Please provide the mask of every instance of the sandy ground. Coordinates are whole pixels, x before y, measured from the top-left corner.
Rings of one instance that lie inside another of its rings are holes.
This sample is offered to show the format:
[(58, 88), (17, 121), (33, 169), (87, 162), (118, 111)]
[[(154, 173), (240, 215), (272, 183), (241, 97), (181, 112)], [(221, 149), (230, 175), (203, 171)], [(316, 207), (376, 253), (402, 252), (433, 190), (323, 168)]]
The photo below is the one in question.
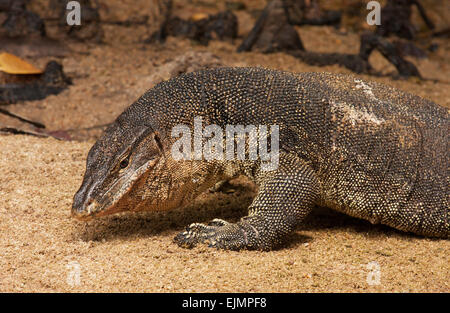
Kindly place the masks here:
[[(111, 217), (85, 224), (70, 219), (71, 199), (81, 183), (87, 152), (103, 128), (97, 126), (111, 122), (120, 112), (174, 68), (172, 61), (187, 53), (206, 52), (214, 54), (221, 64), (233, 66), (261, 66), (298, 72), (311, 71), (351, 72), (337, 66), (321, 67), (308, 66), (285, 54), (234, 53), (242, 38), (233, 43), (213, 41), (207, 48), (186, 40), (170, 38), (165, 45), (144, 45), (139, 42), (148, 35), (142, 26), (136, 29), (107, 25), (105, 44), (70, 43), (71, 55), (60, 60), (74, 83), (67, 91), (40, 101), (20, 103), (8, 106), (8, 110), (45, 124), (49, 130), (64, 130), (78, 141), (61, 141), (28, 136), (0, 135), (0, 292), (61, 292), (108, 291), (184, 292), (450, 292), (450, 241), (429, 239), (402, 233), (387, 227), (377, 226), (324, 209), (316, 209), (279, 250), (264, 253), (251, 251), (231, 252), (214, 250), (201, 246), (190, 250), (182, 249), (172, 243), (172, 238), (189, 223), (220, 217), (233, 221), (244, 215), (253, 193), (252, 185), (240, 178), (225, 192), (204, 194), (190, 208), (164, 213), (145, 213)], [(372, 64), (388, 76), (377, 77), (357, 75), (362, 78), (382, 82), (430, 99), (446, 107), (450, 107), (448, 39), (434, 39), (440, 48), (423, 60), (412, 59), (426, 80), (394, 80), (388, 74), (396, 70), (377, 53), (371, 57)], [(307, 49), (318, 51), (358, 52), (358, 35), (351, 32), (345, 35), (329, 27), (304, 26), (298, 29)], [(254, 20), (245, 10), (238, 13), (242, 33), (247, 33)], [(24, 127), (16, 121), (0, 115), (0, 125)], [(51, 58), (28, 59), (41, 67)], [(251, 1), (248, 8), (262, 8), (261, 1)], [(202, 64), (205, 60), (188, 61)], [(438, 17), (440, 12), (430, 12)]]
[[(24, 136), (2, 136), (0, 154), (0, 197), (1, 201), (0, 214), (0, 291), (43, 292), (57, 291), (166, 292), (301, 292), (338, 291), (357, 292), (361, 291), (446, 292), (450, 291), (449, 257), (450, 241), (420, 238), (328, 211), (320, 211), (314, 214), (289, 239), (285, 246), (276, 251), (268, 252), (243, 251), (230, 252), (200, 247), (190, 250), (182, 249), (172, 243), (172, 239), (183, 226), (194, 221), (205, 221), (217, 216), (234, 219), (243, 214), (238, 205), (248, 203), (249, 199), (237, 187), (234, 193), (217, 195), (209, 194), (202, 196), (197, 203), (186, 210), (163, 214), (153, 213), (113, 217), (86, 225), (72, 221), (69, 213), (73, 194), (79, 186), (84, 167), (84, 159), (91, 143), (60, 142), (53, 139), (41, 139)], [(379, 285), (371, 285), (367, 282), (375, 282), (379, 265)], [(77, 269), (79, 270), (79, 285), (75, 285)], [(376, 262), (376, 266), (368, 268), (370, 262)]]

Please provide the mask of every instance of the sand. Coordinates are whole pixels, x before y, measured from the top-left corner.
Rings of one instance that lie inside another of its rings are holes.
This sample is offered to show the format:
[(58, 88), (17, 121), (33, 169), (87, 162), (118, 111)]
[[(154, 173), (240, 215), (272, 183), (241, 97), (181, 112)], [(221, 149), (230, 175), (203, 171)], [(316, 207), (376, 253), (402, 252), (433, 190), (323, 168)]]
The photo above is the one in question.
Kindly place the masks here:
[[(77, 140), (69, 141), (18, 135), (0, 135), (0, 292), (446, 292), (450, 291), (450, 241), (419, 237), (345, 216), (326, 209), (316, 209), (279, 250), (268, 252), (249, 251), (233, 252), (212, 249), (202, 246), (189, 250), (180, 248), (172, 242), (173, 237), (191, 222), (206, 221), (218, 217), (234, 221), (243, 216), (254, 192), (252, 185), (242, 178), (236, 180), (223, 192), (207, 192), (188, 208), (165, 213), (145, 213), (114, 216), (86, 224), (70, 219), (70, 209), (74, 193), (79, 188), (84, 170), (86, 154), (102, 130), (101, 125), (111, 122), (117, 115), (157, 81), (154, 74), (164, 72), (176, 57), (193, 52), (208, 52), (217, 56), (222, 64), (233, 66), (256, 65), (298, 72), (309, 71), (351, 72), (338, 66), (320, 67), (308, 66), (285, 54), (234, 53), (241, 39), (233, 43), (213, 41), (207, 48), (184, 39), (170, 38), (165, 45), (144, 45), (138, 42), (146, 37), (145, 29), (138, 28), (130, 36), (131, 28), (107, 25), (105, 45), (71, 43), (72, 55), (60, 60), (75, 83), (67, 91), (40, 101), (20, 103), (6, 107), (11, 111), (45, 124), (48, 130), (64, 130)], [(412, 59), (426, 79), (393, 80), (391, 76), (375, 77), (364, 75), (356, 75), (364, 79), (379, 81), (430, 99), (450, 108), (448, 40), (436, 39), (441, 48), (427, 59)], [(359, 35), (350, 32), (346, 35), (339, 34), (333, 28), (305, 26), (298, 29), (307, 49), (319, 51), (357, 52)], [(375, 67), (387, 74), (396, 70), (378, 54), (370, 58)], [(242, 10), (237, 16), (246, 28), (255, 20)], [(0, 115), (0, 125), (24, 127), (15, 120)], [(50, 58), (32, 59), (38, 65), (44, 65)], [(252, 2), (250, 8), (263, 6), (258, 1)]]

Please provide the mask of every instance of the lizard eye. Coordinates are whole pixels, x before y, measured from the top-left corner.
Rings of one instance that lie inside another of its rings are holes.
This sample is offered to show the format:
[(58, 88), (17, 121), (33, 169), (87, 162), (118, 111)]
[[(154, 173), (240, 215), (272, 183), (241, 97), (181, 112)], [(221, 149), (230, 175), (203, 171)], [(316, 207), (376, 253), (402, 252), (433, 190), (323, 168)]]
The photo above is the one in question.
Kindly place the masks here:
[(126, 169), (124, 168), (128, 167), (129, 163), (129, 161), (127, 157), (126, 159), (122, 160), (119, 165), (121, 169)]

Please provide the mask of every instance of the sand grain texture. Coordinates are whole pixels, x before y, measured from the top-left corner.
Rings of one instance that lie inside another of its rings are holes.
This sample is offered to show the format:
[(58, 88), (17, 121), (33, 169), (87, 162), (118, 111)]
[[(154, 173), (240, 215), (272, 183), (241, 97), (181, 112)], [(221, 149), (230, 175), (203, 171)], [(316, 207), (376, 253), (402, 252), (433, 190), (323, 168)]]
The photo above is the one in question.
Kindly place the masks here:
[[(0, 251), (0, 292), (65, 292), (69, 291), (124, 292), (262, 292), (373, 291), (427, 291), (448, 292), (450, 276), (448, 269), (449, 242), (412, 236), (326, 211), (313, 214), (306, 226), (299, 228), (282, 249), (270, 252), (245, 251), (229, 252), (200, 247), (189, 250), (180, 248), (172, 243), (173, 236), (182, 229), (183, 223), (211, 218), (204, 207), (208, 207), (215, 213), (230, 218), (220, 210), (224, 205), (236, 208), (236, 204), (248, 202), (250, 198), (237, 197), (239, 185), (228, 194), (207, 194), (184, 212), (180, 211), (170, 214), (155, 213), (112, 217), (86, 225), (73, 221), (70, 217), (71, 198), (79, 185), (84, 169), (84, 157), (92, 143), (63, 142), (52, 139), (43, 139), (26, 136), (0, 136), (1, 147), (0, 152)], [(367, 278), (373, 277), (366, 265), (376, 261), (380, 267), (380, 285), (368, 285)], [(78, 266), (80, 275), (79, 286), (74, 274)], [(244, 212), (235, 209), (235, 218)], [(233, 202), (236, 197), (241, 200)]]

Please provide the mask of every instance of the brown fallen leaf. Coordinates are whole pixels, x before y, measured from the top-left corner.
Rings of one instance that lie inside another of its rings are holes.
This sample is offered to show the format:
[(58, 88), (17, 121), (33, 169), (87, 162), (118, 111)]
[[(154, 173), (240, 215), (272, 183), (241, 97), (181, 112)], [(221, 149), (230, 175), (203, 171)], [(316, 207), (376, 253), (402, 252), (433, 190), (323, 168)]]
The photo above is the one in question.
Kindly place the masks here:
[(31, 64), (14, 55), (9, 53), (4, 52), (0, 54), (0, 70), (9, 74), (41, 74), (44, 72)]
[(202, 13), (196, 13), (191, 16), (191, 20), (195, 22), (200, 20), (207, 19), (209, 17), (208, 14)]

